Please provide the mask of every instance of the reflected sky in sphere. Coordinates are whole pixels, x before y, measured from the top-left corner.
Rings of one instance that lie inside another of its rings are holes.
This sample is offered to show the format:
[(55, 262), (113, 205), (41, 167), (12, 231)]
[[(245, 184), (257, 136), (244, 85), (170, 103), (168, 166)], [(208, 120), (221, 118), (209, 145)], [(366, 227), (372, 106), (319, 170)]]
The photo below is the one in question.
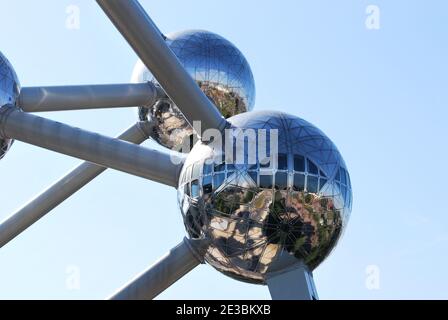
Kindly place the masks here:
[[(180, 206), (188, 234), (192, 239), (206, 239), (211, 242), (204, 259), (219, 271), (235, 279), (247, 282), (263, 284), (270, 272), (284, 271), (298, 266), (302, 260), (310, 270), (315, 269), (329, 254), (336, 245), (348, 221), (351, 211), (352, 195), (350, 179), (346, 165), (335, 145), (323, 132), (308, 122), (297, 117), (279, 112), (264, 111), (247, 113), (228, 119), (233, 128), (243, 129), (240, 134), (248, 134), (244, 131), (266, 129), (266, 144), (261, 144), (261, 135), (246, 143), (256, 146), (238, 149), (246, 154), (239, 163), (233, 160), (238, 158), (235, 151), (232, 159), (226, 158), (223, 152), (201, 142), (197, 143), (189, 155), (182, 171), (178, 189)], [(272, 142), (277, 144), (278, 158), (270, 164), (260, 158), (260, 154), (269, 155), (274, 150)], [(253, 163), (249, 161), (249, 149), (258, 155)], [(270, 134), (270, 130), (278, 130), (278, 140), (274, 141)], [(262, 145), (271, 151), (259, 152)], [(277, 261), (284, 261), (280, 270)]]
[[(20, 88), (20, 84), (16, 74), (12, 66), (6, 57), (0, 52), (0, 108), (7, 104), (15, 105), (19, 94)], [(2, 159), (5, 155), (11, 146), (13, 142), (11, 139), (4, 139), (0, 138), (0, 159)]]
[[(187, 71), (197, 83), (201, 89), (214, 104), (225, 118), (252, 110), (255, 102), (255, 81), (249, 63), (239, 49), (228, 40), (212, 32), (201, 30), (188, 30), (167, 35), (167, 43)], [(144, 107), (139, 109), (139, 120), (150, 120), (155, 122), (152, 138), (162, 145), (171, 149), (179, 150), (184, 140), (189, 138), (193, 133), (193, 129), (184, 117), (179, 109), (169, 98), (158, 100), (151, 108)], [(142, 62), (138, 61), (132, 77), (133, 82), (151, 81), (158, 83)]]

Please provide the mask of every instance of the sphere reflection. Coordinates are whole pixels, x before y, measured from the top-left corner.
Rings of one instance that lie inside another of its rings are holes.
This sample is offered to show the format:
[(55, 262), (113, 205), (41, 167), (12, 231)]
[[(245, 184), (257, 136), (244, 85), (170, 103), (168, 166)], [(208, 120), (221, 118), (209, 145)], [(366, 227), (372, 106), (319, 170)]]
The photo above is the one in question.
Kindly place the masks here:
[[(207, 31), (197, 30), (189, 30), (168, 35), (166, 41), (181, 63), (198, 84), (203, 91), (214, 103), (225, 118), (249, 111), (253, 109), (255, 97), (255, 90), (254, 79), (249, 64), (243, 55), (231, 42), (216, 34)], [(158, 100), (152, 107), (139, 107), (139, 120), (150, 120), (155, 122), (153, 137), (158, 143), (166, 147), (179, 150), (184, 140), (193, 134), (193, 130), (178, 108), (169, 98)], [(140, 60), (135, 67), (132, 79), (135, 83), (147, 81), (157, 82)]]
[[(236, 163), (223, 160), (211, 163), (215, 159), (224, 159), (221, 154), (205, 143), (199, 141), (188, 156), (180, 177), (178, 192), (180, 205), (188, 235), (192, 238), (208, 239), (210, 244), (205, 257), (206, 261), (220, 272), (239, 280), (254, 283), (265, 283), (268, 273), (294, 267), (302, 261), (311, 270), (317, 267), (328, 255), (335, 246), (347, 223), (351, 211), (352, 195), (350, 180), (345, 163), (336, 147), (327, 136), (311, 124), (299, 118), (279, 112), (252, 112), (229, 118), (232, 128), (278, 130), (278, 158), (275, 164), (267, 164), (257, 158), (254, 165), (248, 159), (248, 148), (244, 148), (245, 155), (243, 163)], [(267, 134), (266, 149), (272, 144)], [(257, 138), (255, 147), (261, 148), (261, 141)]]
[[(11, 105), (15, 105), (20, 91), (20, 85), (16, 74), (12, 66), (5, 56), (0, 52), (0, 108), (7, 104)], [(0, 159), (2, 159), (5, 155), (11, 146), (13, 142), (11, 139), (6, 139), (0, 138)]]

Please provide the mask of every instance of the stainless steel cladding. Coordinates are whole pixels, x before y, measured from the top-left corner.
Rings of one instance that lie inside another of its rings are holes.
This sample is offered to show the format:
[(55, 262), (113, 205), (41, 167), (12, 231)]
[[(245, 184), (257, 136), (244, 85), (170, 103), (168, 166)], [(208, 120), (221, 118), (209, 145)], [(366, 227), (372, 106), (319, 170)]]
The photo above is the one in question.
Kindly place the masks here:
[[(252, 110), (255, 102), (255, 89), (254, 78), (249, 64), (241, 52), (231, 42), (216, 34), (207, 31), (197, 30), (189, 30), (168, 35), (166, 40), (168, 45), (188, 72), (195, 80), (199, 86), (220, 111), (222, 115), (226, 118)], [(150, 120), (155, 122), (154, 131), (152, 137), (160, 144), (170, 149), (180, 150), (183, 142), (193, 134), (193, 128), (187, 121), (179, 109), (169, 98), (160, 99), (151, 106), (143, 106), (139, 108), (139, 120)], [(140, 60), (136, 65), (132, 78), (133, 82), (151, 81), (157, 83), (153, 76)]]
[[(7, 104), (11, 105), (15, 105), (20, 91), (20, 85), (16, 74), (12, 66), (5, 56), (0, 52), (0, 108)], [(5, 155), (11, 146), (13, 142), (13, 140), (6, 138), (0, 138), (0, 159), (2, 159)]]
[[(258, 136), (251, 152), (258, 154), (253, 164), (249, 162), (250, 140), (244, 151), (243, 162), (225, 160), (225, 150), (221, 153), (205, 143), (199, 141), (188, 156), (179, 180), (178, 197), (188, 235), (192, 238), (209, 239), (210, 245), (204, 259), (219, 271), (233, 278), (253, 283), (264, 283), (271, 272), (285, 271), (303, 262), (310, 270), (316, 268), (328, 255), (335, 246), (349, 219), (352, 203), (352, 191), (348, 170), (337, 148), (325, 134), (313, 125), (297, 117), (278, 112), (250, 112), (227, 119), (234, 128), (241, 129), (242, 134), (249, 130), (278, 130), (278, 141), (261, 142)], [(276, 143), (278, 152), (275, 163), (266, 163), (259, 155), (273, 152), (272, 143)], [(262, 146), (269, 150), (259, 153)]]

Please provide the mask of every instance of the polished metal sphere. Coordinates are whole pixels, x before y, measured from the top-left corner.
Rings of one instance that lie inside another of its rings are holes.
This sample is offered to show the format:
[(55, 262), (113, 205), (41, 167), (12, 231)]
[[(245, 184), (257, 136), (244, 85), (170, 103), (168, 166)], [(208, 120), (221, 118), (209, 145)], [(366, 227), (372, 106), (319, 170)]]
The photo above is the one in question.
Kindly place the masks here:
[[(225, 118), (249, 111), (253, 109), (255, 97), (255, 87), (253, 75), (250, 67), (244, 56), (231, 42), (216, 34), (207, 31), (197, 30), (189, 30), (168, 35), (166, 41), (181, 63), (198, 84), (203, 91), (214, 103)], [(179, 150), (185, 139), (192, 136), (193, 130), (178, 108), (169, 98), (158, 100), (152, 107), (139, 107), (139, 120), (150, 120), (155, 122), (153, 137), (158, 143), (170, 149)], [(157, 82), (140, 60), (134, 69), (132, 82), (143, 82), (148, 81)]]
[[(12, 66), (5, 56), (0, 52), (0, 108), (6, 105), (15, 105), (20, 91), (20, 85), (16, 74)], [(11, 146), (13, 142), (11, 139), (4, 139), (0, 137), (0, 159), (2, 159)]]
[[(204, 239), (210, 241), (204, 259), (219, 271), (235, 279), (252, 283), (265, 283), (270, 274), (285, 271), (303, 264), (312, 270), (322, 262), (336, 245), (348, 221), (352, 205), (352, 191), (348, 171), (343, 159), (333, 142), (321, 131), (311, 124), (297, 117), (278, 112), (250, 112), (227, 119), (233, 128), (241, 128), (243, 133), (266, 129), (267, 142), (261, 143), (262, 135), (246, 143), (246, 147), (240, 148), (245, 154), (237, 164), (220, 150), (229, 150), (224, 147), (218, 150), (203, 142), (198, 142), (188, 156), (180, 175), (178, 194), (179, 203), (188, 235), (194, 239)], [(274, 128), (278, 130), (278, 158), (272, 163), (266, 163), (260, 156), (274, 151), (270, 134)], [(257, 150), (255, 161), (249, 161), (249, 151), (253, 153)]]

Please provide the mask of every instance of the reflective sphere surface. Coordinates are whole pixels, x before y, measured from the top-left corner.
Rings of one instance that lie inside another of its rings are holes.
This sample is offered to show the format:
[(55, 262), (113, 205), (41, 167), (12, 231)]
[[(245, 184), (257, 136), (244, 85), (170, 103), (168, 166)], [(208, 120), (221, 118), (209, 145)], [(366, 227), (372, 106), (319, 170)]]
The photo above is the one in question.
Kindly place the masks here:
[[(254, 79), (249, 64), (243, 55), (232, 43), (218, 35), (210, 32), (199, 30), (190, 30), (168, 35), (166, 40), (169, 46), (189, 73), (196, 81), (205, 94), (214, 102), (225, 118), (252, 110), (254, 105), (255, 95), (255, 88)], [(150, 108), (140, 107), (139, 112), (140, 121), (150, 119), (156, 122), (153, 137), (158, 143), (169, 148), (178, 150), (184, 140), (193, 134), (193, 130), (180, 111), (169, 99), (162, 99)], [(156, 81), (140, 60), (134, 70), (132, 82)]]
[[(16, 74), (12, 66), (5, 56), (0, 52), (0, 108), (7, 104), (15, 105), (20, 91), (20, 85)], [(13, 141), (10, 139), (4, 139), (0, 138), (0, 159), (3, 158), (6, 153), (9, 149)]]
[[(281, 272), (303, 263), (312, 271), (326, 258), (337, 243), (349, 219), (352, 203), (352, 193), (349, 175), (345, 163), (336, 147), (324, 133), (311, 124), (297, 117), (278, 112), (251, 112), (232, 117), (228, 120), (234, 128), (242, 128), (244, 132), (253, 129), (266, 129), (269, 133), (273, 129), (278, 129), (278, 159), (273, 166), (257, 156), (254, 162), (243, 160), (240, 164), (228, 160), (213, 161), (213, 158), (225, 159), (204, 142), (198, 142), (188, 156), (179, 181), (178, 198), (188, 235), (192, 238), (208, 239), (210, 243), (204, 259), (220, 272), (238, 280), (254, 283), (265, 283), (268, 273)], [(254, 150), (248, 146), (242, 149), (246, 155)], [(268, 132), (265, 146), (272, 149)], [(253, 141), (260, 150), (260, 137)]]

